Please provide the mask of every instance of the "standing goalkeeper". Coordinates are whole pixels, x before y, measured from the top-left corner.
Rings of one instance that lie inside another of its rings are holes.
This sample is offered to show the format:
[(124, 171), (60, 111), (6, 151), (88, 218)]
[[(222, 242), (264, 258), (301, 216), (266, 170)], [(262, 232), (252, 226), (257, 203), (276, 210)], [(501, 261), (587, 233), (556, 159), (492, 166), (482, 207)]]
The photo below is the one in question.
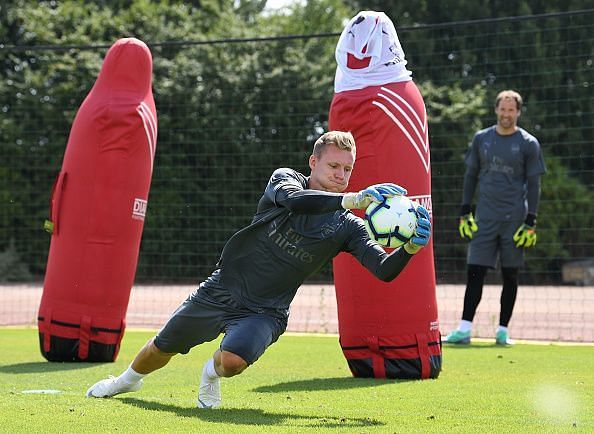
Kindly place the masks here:
[(377, 184), (356, 193), (345, 193), (355, 160), (355, 141), (350, 133), (331, 131), (321, 136), (315, 143), (309, 162), (311, 173), (309, 177), (288, 168), (277, 169), (272, 175), (259, 202), (252, 223), (231, 237), (224, 248), (216, 270), (187, 299), (174, 313), (157, 335), (142, 348), (128, 369), (118, 377), (100, 381), (87, 390), (87, 397), (107, 397), (138, 390), (144, 376), (166, 365), (176, 353), (186, 354), (195, 346), (215, 339), (224, 332), (220, 347), (203, 368), (197, 404), (200, 408), (216, 408), (221, 404), (220, 377), (229, 377), (239, 374), (258, 359), (286, 330), (290, 304), (303, 281), (341, 251), (348, 252), (380, 280), (390, 281), (399, 274), (414, 254), (429, 243), (431, 227), (428, 211), (421, 206), (417, 208), (418, 221), (415, 236), (401, 248), (388, 254), (368, 236), (362, 220), (348, 210), (365, 209), (372, 201), (381, 202), (385, 197), (406, 194), (406, 190), (394, 184)]
[[(459, 327), (445, 338), (445, 343), (470, 344), (472, 321), (481, 298), (484, 280), (488, 268), (496, 268), (498, 257), (501, 264), (503, 284), (499, 325), (496, 331), (496, 344), (503, 345), (510, 344), (508, 325), (512, 315), (518, 288), (518, 270), (523, 264), (524, 249), (534, 246), (536, 242), (536, 220), (540, 191), (540, 177), (546, 170), (539, 143), (536, 138), (517, 125), (522, 105), (522, 97), (516, 91), (504, 90), (497, 95), (495, 105), (497, 124), (476, 133), (465, 159), (467, 168), (464, 179), (463, 196), (459, 226), (461, 237), (470, 239), (467, 262), (467, 281), (462, 318)], [(475, 220), (471, 210), (471, 202), (478, 182), (479, 189)]]

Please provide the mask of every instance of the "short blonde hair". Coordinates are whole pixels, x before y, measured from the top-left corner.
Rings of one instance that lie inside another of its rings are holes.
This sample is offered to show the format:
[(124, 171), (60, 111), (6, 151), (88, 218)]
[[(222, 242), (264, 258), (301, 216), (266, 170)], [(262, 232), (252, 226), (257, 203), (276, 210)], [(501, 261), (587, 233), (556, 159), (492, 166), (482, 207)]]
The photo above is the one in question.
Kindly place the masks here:
[(518, 111), (522, 109), (523, 101), (521, 96), (518, 92), (511, 90), (504, 90), (499, 93), (496, 98), (495, 103), (495, 108), (497, 108), (501, 100), (506, 99), (510, 99), (515, 101), (516, 102), (516, 106)]
[(356, 152), (356, 147), (354, 137), (350, 132), (336, 131), (328, 131), (318, 138), (314, 144), (313, 150), (313, 154), (316, 158), (320, 158), (327, 146), (331, 144), (337, 147), (338, 149)]

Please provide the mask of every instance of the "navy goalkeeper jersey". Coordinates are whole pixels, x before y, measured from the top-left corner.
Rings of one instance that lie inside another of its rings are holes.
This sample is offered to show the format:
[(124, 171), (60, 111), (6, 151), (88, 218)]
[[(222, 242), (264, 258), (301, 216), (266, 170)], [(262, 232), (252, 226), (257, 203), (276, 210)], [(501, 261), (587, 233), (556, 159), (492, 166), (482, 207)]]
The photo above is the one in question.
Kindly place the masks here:
[[(465, 163), (470, 170), (478, 173), (478, 197), (476, 215), (479, 219), (503, 221), (524, 219), (527, 211), (527, 178), (545, 173), (546, 167), (540, 145), (537, 139), (522, 128), (510, 135), (498, 135), (495, 125), (476, 133), (465, 157)], [(471, 192), (463, 192), (469, 196), (462, 199), (466, 204), (472, 200)]]
[[(266, 310), (287, 310), (297, 290), (306, 278), (311, 275), (341, 251), (349, 252), (374, 274), (379, 275), (387, 253), (368, 236), (362, 219), (341, 207), (342, 194), (307, 189), (308, 178), (292, 169), (282, 168), (274, 172), (259, 202), (257, 211), (251, 224), (233, 235), (224, 247), (217, 269), (201, 286), (207, 290), (222, 290), (230, 292), (234, 300), (249, 309), (259, 312)], [(403, 268), (410, 256), (402, 250), (398, 268)]]

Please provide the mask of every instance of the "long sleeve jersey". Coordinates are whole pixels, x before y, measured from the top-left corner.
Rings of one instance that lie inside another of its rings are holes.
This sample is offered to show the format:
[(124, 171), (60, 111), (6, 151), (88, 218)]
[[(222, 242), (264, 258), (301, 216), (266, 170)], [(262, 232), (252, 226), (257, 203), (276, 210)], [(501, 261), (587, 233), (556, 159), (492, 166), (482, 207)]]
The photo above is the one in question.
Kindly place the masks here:
[(267, 185), (251, 224), (233, 235), (224, 247), (217, 270), (203, 283), (203, 287), (229, 291), (235, 301), (254, 311), (272, 310), (287, 311), (299, 287), (306, 279), (340, 252), (347, 252), (356, 257), (358, 261), (381, 280), (388, 281), (396, 277), (412, 257), (402, 248), (387, 254), (367, 233), (363, 220), (341, 206), (342, 194), (308, 189), (308, 178), (292, 169), (282, 168), (275, 171)]

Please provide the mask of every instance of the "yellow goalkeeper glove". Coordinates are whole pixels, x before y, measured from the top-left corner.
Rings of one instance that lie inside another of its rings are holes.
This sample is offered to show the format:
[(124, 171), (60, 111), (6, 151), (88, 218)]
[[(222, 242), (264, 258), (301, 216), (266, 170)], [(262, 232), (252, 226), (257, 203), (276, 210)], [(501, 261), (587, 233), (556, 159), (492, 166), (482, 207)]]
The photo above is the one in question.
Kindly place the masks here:
[(474, 232), (478, 231), (478, 226), (474, 218), (469, 204), (462, 205), (461, 213), (459, 221), (459, 230), (461, 238), (465, 238), (472, 239)]
[(513, 241), (514, 241), (517, 247), (529, 248), (534, 246), (537, 240), (537, 236), (535, 227), (536, 225), (536, 215), (532, 214), (528, 214), (524, 223), (518, 228), (513, 237)]

